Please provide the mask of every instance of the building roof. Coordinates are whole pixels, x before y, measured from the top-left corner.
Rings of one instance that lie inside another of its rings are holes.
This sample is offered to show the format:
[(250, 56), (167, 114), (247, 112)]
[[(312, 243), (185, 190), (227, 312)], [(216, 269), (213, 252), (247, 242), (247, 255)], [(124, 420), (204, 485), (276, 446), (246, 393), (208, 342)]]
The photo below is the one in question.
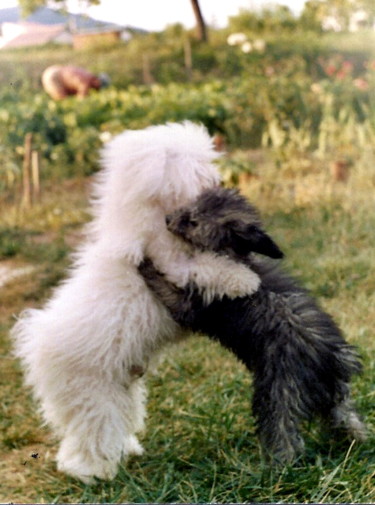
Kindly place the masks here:
[(144, 30), (133, 27), (120, 25), (101, 21), (82, 14), (74, 14), (46, 7), (41, 7), (37, 9), (29, 16), (23, 19), (21, 14), (21, 10), (18, 6), (14, 8), (10, 8), (0, 9), (0, 25), (5, 22), (16, 22), (25, 21), (42, 24), (43, 25), (56, 25), (63, 24), (68, 25), (73, 31), (88, 31), (101, 29), (110, 30), (121, 30), (128, 29), (136, 31), (144, 32)]
[(0, 9), (0, 25), (4, 22), (17, 22), (19, 19), (19, 10), (18, 6), (13, 8), (8, 8)]
[(13, 23), (7, 22), (3, 24), (3, 37), (0, 38), (0, 48), (13, 48), (29, 46), (41, 45), (58, 40), (68, 42), (71, 37), (67, 32), (65, 24), (63, 24), (48, 26), (37, 23), (25, 22)]
[(41, 7), (37, 9), (29, 16), (23, 19), (20, 7), (0, 9), (0, 49), (36, 45), (41, 45), (51, 42), (71, 43), (72, 38), (72, 34), (88, 33), (119, 32), (131, 31), (136, 32), (145, 33), (145, 30), (139, 29), (133, 27), (104, 22), (84, 15), (68, 13), (67, 12), (46, 7)]
[[(109, 23), (103, 22), (84, 15), (78, 14), (66, 13), (60, 10), (56, 10), (45, 7), (40, 7), (32, 14), (27, 18), (27, 21), (35, 22), (47, 25), (52, 25), (66, 23), (75, 31), (87, 30), (108, 27)], [(115, 26), (119, 29), (125, 28), (118, 25), (110, 24), (112, 28)]]

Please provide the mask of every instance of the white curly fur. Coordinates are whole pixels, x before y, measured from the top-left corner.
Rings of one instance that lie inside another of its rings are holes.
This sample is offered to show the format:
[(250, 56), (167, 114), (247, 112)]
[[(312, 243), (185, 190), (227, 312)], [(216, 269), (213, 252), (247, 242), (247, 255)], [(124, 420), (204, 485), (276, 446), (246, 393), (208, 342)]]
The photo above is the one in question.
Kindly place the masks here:
[(86, 239), (74, 256), (74, 262), (66, 280), (56, 289), (44, 308), (25, 310), (13, 328), (16, 355), (21, 358), (25, 371), (27, 384), (32, 386), (35, 397), (39, 400), (43, 417), (62, 441), (57, 456), (58, 469), (87, 482), (93, 477), (109, 479), (115, 476), (120, 458), (132, 454), (141, 454), (143, 450), (136, 437), (144, 426), (146, 392), (141, 374), (155, 354), (169, 342), (176, 341), (184, 335), (164, 307), (148, 289), (136, 268), (146, 254), (152, 258), (156, 266), (169, 273), (169, 279), (182, 287), (191, 278), (211, 297), (215, 295), (241, 296), (257, 290), (260, 278), (244, 266), (209, 252), (195, 253), (168, 232), (165, 225), (165, 214), (195, 198), (203, 190), (219, 184), (219, 175), (212, 162), (216, 155), (210, 138), (203, 127), (186, 122), (182, 124), (170, 124), (121, 133), (105, 147), (102, 154), (103, 169), (97, 176), (93, 193), (93, 219), (87, 228)]

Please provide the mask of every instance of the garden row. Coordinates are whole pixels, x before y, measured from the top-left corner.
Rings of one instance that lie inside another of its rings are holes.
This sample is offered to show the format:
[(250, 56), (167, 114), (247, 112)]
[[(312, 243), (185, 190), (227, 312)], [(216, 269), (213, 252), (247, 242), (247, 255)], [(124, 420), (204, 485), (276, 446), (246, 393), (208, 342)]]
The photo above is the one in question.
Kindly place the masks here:
[(0, 112), (0, 187), (10, 186), (17, 180), (24, 152), (24, 140), (27, 133), (32, 133), (34, 146), (40, 153), (44, 173), (50, 176), (86, 175), (96, 171), (99, 147), (113, 135), (125, 129), (135, 129), (169, 121), (193, 120), (205, 124), (211, 133), (222, 135), (229, 147), (257, 148), (265, 145), (273, 148), (277, 159), (282, 166), (292, 154), (302, 156), (313, 153), (326, 157), (351, 158), (375, 145), (375, 72), (369, 64), (361, 77), (353, 78), (351, 65), (344, 61), (327, 62), (327, 77), (317, 81), (302, 73), (294, 72), (294, 79), (276, 69), (268, 69), (268, 75), (257, 75), (244, 78), (197, 84), (176, 84), (129, 87), (126, 91), (112, 87), (91, 95), (82, 102), (72, 98), (56, 104), (41, 92), (33, 95), (10, 91), (4, 92), (0, 98), (2, 105)]

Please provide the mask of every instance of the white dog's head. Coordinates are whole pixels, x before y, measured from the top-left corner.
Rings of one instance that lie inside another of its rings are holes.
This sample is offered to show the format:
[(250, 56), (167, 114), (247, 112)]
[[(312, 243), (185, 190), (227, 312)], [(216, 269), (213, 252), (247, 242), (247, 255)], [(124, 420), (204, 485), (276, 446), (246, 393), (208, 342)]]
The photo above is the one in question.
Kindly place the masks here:
[(137, 263), (142, 259), (145, 244), (153, 232), (166, 230), (164, 220), (165, 215), (194, 199), (204, 190), (218, 185), (220, 181), (218, 170), (212, 162), (218, 155), (214, 149), (212, 141), (204, 127), (188, 122), (179, 124), (171, 123), (166, 125), (152, 126), (143, 130), (126, 131), (116, 137), (103, 148), (102, 155), (103, 169), (97, 178), (94, 196), (94, 212), (95, 218), (92, 229), (103, 254), (114, 257), (126, 257)]

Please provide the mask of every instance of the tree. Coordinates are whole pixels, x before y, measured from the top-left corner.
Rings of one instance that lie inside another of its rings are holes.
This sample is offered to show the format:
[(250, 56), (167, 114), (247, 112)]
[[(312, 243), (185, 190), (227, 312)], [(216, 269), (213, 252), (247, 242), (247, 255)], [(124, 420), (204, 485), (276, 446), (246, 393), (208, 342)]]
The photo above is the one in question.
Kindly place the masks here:
[(193, 9), (197, 24), (198, 39), (201, 41), (207, 42), (208, 38), (206, 26), (200, 7), (199, 2), (198, 0), (191, 0), (192, 7)]
[(305, 4), (304, 9), (301, 16), (301, 20), (306, 27), (321, 26), (323, 19), (329, 16), (335, 17), (341, 26), (345, 29), (348, 27), (351, 15), (357, 11), (362, 10), (366, 12), (369, 17), (369, 22), (374, 19), (375, 13), (375, 4), (374, 0), (307, 0)]
[[(19, 0), (19, 2), (23, 16), (27, 16), (32, 13), (38, 8), (44, 6), (48, 4), (52, 7), (61, 8), (66, 10), (66, 0)], [(96, 5), (100, 4), (100, 0), (79, 0), (80, 4), (84, 4), (87, 6)]]
[(307, 0), (305, 4), (304, 8), (301, 14), (300, 21), (303, 28), (308, 29), (320, 31), (322, 30), (322, 22), (324, 18), (328, 15), (327, 5), (319, 0)]
[(42, 6), (46, 2), (39, 0), (19, 0), (19, 2), (22, 14), (25, 17), (31, 14), (38, 8)]

